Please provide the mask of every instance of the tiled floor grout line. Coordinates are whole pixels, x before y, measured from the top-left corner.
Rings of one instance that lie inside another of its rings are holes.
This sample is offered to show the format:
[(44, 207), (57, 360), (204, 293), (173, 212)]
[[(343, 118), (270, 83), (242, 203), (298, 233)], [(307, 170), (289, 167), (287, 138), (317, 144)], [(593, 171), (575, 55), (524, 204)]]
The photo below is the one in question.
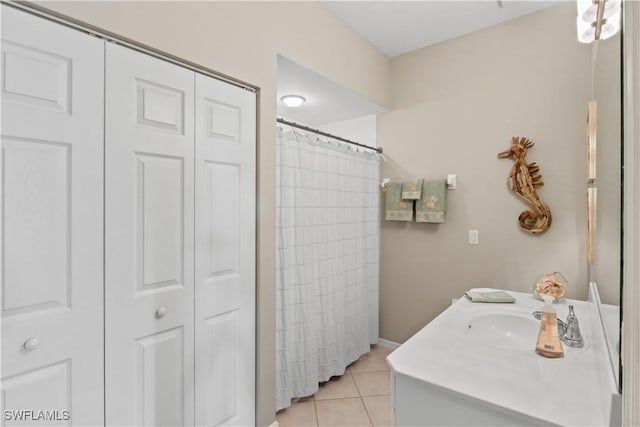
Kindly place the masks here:
[(353, 375), (352, 373), (352, 379), (353, 381), (359, 396), (362, 397), (361, 393), (354, 376)]
[(352, 378), (362, 404), (365, 410), (365, 412), (369, 421), (371, 427), (372, 425), (373, 427), (373, 422), (366, 406), (360, 390), (354, 377), (352, 373)]
[[(374, 426), (373, 419), (365, 402), (363, 397), (390, 397), (390, 393), (382, 394), (376, 394), (364, 396), (360, 390), (356, 381), (356, 376), (365, 374), (385, 372), (387, 373), (391, 372), (389, 368), (383, 369), (366, 370), (359, 372), (353, 372), (350, 365), (346, 367), (345, 372), (341, 375), (338, 376), (342, 378), (347, 374), (350, 375), (356, 389), (359, 398), (365, 410), (370, 426)], [(318, 391), (309, 397), (313, 400), (313, 405), (316, 427), (319, 427), (319, 418), (317, 405), (317, 401), (328, 401), (349, 399), (353, 399), (357, 396), (350, 396), (321, 399), (316, 398)], [(359, 360), (355, 360), (352, 364), (356, 363)], [(378, 357), (371, 354), (369, 354), (373, 357)], [(382, 356), (384, 360), (387, 356)]]
[(370, 423), (370, 426), (374, 426), (374, 424), (371, 416), (365, 403), (362, 395), (360, 395), (360, 399), (364, 408)]
[(316, 427), (319, 427), (319, 423), (318, 414), (315, 397), (315, 393), (313, 396), (313, 399), (314, 411), (316, 423)]
[(321, 402), (333, 400), (338, 400), (353, 399), (359, 397), (378, 397), (389, 396), (389, 394), (383, 394), (365, 395), (361, 395), (359, 394), (358, 396), (354, 396), (340, 397), (324, 399), (319, 399), (317, 400)]

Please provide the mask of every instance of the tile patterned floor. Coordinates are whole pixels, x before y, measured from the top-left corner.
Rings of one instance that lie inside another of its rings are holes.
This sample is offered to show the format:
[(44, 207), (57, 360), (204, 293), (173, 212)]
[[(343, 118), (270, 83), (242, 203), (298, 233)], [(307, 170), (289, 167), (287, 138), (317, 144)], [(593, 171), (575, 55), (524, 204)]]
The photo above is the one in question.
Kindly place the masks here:
[(385, 359), (391, 350), (383, 347), (372, 346), (370, 351), (348, 367), (344, 375), (337, 377), (333, 377), (328, 381), (320, 385), (320, 389), (312, 396), (298, 399), (288, 408), (279, 411), (276, 415), (279, 427), (358, 427), (362, 426), (385, 427), (393, 426), (390, 396), (390, 371)]

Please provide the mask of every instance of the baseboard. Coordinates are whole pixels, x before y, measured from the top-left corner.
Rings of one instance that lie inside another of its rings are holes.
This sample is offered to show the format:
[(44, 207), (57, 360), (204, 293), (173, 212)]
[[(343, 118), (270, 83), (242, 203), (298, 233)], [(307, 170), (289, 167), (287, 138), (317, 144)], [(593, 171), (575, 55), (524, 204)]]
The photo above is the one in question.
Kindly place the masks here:
[(377, 345), (394, 350), (398, 348), (401, 344), (392, 341), (381, 338), (379, 338), (378, 341)]

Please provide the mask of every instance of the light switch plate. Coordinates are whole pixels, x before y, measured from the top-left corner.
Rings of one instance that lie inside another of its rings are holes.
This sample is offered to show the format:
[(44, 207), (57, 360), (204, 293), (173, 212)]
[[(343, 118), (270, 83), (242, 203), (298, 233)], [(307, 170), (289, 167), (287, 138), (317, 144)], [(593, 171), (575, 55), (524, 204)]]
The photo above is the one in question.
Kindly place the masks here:
[(447, 189), (451, 190), (456, 189), (457, 185), (457, 176), (454, 174), (451, 174), (447, 175)]
[(469, 230), (468, 233), (468, 243), (474, 245), (478, 245), (479, 243), (479, 237), (478, 230)]

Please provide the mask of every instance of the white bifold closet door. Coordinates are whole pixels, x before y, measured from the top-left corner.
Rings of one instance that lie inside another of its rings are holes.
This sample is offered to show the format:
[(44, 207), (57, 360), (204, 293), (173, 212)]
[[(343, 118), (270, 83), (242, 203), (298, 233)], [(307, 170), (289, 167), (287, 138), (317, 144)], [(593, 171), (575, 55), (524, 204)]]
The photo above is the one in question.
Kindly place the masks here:
[(105, 182), (105, 333), (106, 425), (194, 425), (194, 119), (194, 72), (117, 45), (106, 44)]
[[(99, 425), (103, 424), (103, 140), (103, 41), (2, 5), (2, 81), (1, 190), (2, 204), (1, 287), (2, 355), (2, 425), (12, 425), (5, 411), (15, 411), (9, 418), (26, 417), (47, 416), (45, 421), (29, 421), (25, 424)], [(48, 411), (49, 416), (37, 412)], [(35, 411), (27, 416), (24, 411)]]
[(131, 425), (254, 425), (255, 417), (255, 95), (251, 92), (109, 43), (106, 56), (106, 284), (106, 424)]
[(255, 424), (255, 136), (255, 94), (242, 89), (196, 73), (195, 230), (195, 270), (196, 302), (195, 308), (196, 358), (196, 425), (216, 426), (221, 425), (249, 426)]
[(2, 227), (0, 300), (2, 343), (2, 422), (9, 425), (5, 411), (17, 411), (15, 416), (40, 417), (39, 410), (61, 420), (42, 424), (143, 426), (154, 425), (253, 425), (255, 421), (255, 94), (164, 61), (2, 5), (2, 119), (0, 164)]

